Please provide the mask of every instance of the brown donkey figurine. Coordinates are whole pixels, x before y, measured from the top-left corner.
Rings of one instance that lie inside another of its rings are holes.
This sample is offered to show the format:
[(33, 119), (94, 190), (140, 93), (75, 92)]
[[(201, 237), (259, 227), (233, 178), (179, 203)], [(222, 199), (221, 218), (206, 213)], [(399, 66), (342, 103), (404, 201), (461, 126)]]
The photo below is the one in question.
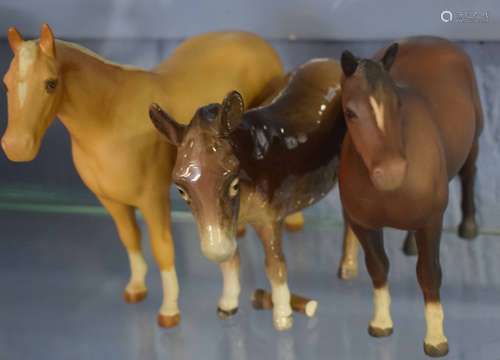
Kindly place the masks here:
[[(281, 91), (266, 105), (244, 113), (243, 98), (236, 92), (230, 93), (221, 104), (213, 104), (200, 108), (187, 126), (181, 125), (157, 105), (151, 105), (150, 114), (155, 125), (178, 150), (172, 177), (181, 195), (190, 206), (197, 221), (201, 242), (201, 248), (206, 257), (220, 264), (224, 282), (222, 295), (218, 305), (218, 313), (223, 319), (237, 312), (240, 291), (239, 276), (239, 255), (235, 235), (237, 225), (248, 223), (254, 227), (264, 246), (266, 271), (272, 289), (273, 321), (276, 330), (286, 330), (292, 326), (292, 300), (287, 283), (287, 269), (282, 248), (282, 221), (286, 215), (311, 205), (325, 196), (335, 184), (341, 142), (345, 132), (345, 124), (342, 118), (339, 87), (341, 74), (340, 66), (334, 60), (313, 60), (300, 67), (288, 77)], [(269, 301), (259, 296), (257, 307), (270, 308)], [(296, 311), (308, 302), (298, 300)]]
[(377, 337), (390, 335), (394, 329), (390, 313), (390, 297), (387, 279), (389, 264), (383, 245), (382, 227), (391, 227), (415, 232), (418, 251), (417, 276), (424, 295), (427, 331), (424, 341), (424, 352), (430, 356), (444, 356), (448, 351), (448, 342), (443, 329), (444, 314), (440, 299), (441, 271), (439, 253), (443, 217), (448, 201), (448, 181), (456, 175), (460, 175), (463, 191), (463, 218), (461, 230), (471, 235), (476, 233), (473, 189), (478, 149), (478, 138), (482, 129), (482, 113), (472, 65), (467, 55), (450, 41), (429, 37), (417, 37), (392, 45), (373, 59), (358, 59), (345, 50), (341, 62), (344, 75), (342, 82), (342, 103), (348, 131), (343, 143), (339, 171), (339, 183), (341, 198), (348, 221), (364, 250), (367, 269), (372, 279), (374, 288), (374, 314), (369, 326), (369, 334)]
[(282, 65), (276, 52), (261, 38), (253, 34), (240, 32), (215, 32), (196, 36), (182, 43), (167, 60), (151, 71), (114, 64), (77, 45), (54, 39), (51, 29), (43, 24), (40, 39), (36, 41), (25, 41), (14, 27), (8, 30), (8, 39), (15, 56), (4, 79), (8, 94), (8, 127), (2, 139), (2, 146), (9, 159), (16, 161), (30, 161), (36, 156), (43, 135), (56, 114), (70, 133), (74, 164), (83, 181), (95, 194), (114, 219), (120, 237), (126, 248), (130, 262), (131, 276), (125, 291), (125, 301), (132, 302), (142, 301), (147, 292), (145, 281), (147, 267), (141, 250), (140, 233), (134, 211), (137, 207), (142, 212), (149, 230), (153, 254), (161, 272), (163, 291), (163, 300), (158, 317), (160, 325), (166, 327), (174, 326), (179, 322), (178, 297), (178, 284), (174, 264), (174, 246), (171, 234), (169, 191), (175, 148), (164, 141), (148, 119), (148, 107), (153, 102), (159, 102), (181, 122), (188, 122), (192, 114), (200, 105), (216, 101), (233, 89), (239, 89), (249, 105), (255, 105), (269, 82), (283, 77)]

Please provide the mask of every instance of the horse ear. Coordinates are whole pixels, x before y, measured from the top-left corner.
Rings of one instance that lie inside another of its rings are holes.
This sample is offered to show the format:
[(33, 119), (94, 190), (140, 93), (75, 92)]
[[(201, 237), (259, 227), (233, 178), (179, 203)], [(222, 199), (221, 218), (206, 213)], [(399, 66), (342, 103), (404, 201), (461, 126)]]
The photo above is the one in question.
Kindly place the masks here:
[(221, 130), (224, 135), (228, 135), (237, 128), (242, 119), (243, 114), (244, 110), (244, 101), (242, 95), (237, 91), (231, 91), (224, 99), (222, 105), (221, 126)]
[(356, 70), (358, 66), (359, 62), (357, 58), (350, 52), (350, 51), (346, 50), (342, 53), (341, 58), (341, 64), (343, 72), (346, 77), (350, 77)]
[(52, 31), (50, 27), (47, 23), (44, 23), (41, 28), (40, 35), (40, 40), (39, 45), (41, 49), (44, 53), (50, 57), (55, 58), (56, 54), (55, 43), (55, 39)]
[(381, 61), (383, 66), (386, 71), (389, 71), (393, 64), (396, 58), (399, 48), (399, 47), (398, 43), (393, 43), (392, 45), (388, 47)]
[(175, 146), (180, 145), (184, 136), (185, 126), (178, 123), (166, 112), (157, 104), (153, 103), (149, 109), (149, 116), (157, 130), (165, 136), (168, 142)]
[(15, 27), (10, 27), (7, 32), (8, 40), (10, 46), (15, 55), (18, 51), (20, 46), (23, 42), (24, 41), (21, 35)]

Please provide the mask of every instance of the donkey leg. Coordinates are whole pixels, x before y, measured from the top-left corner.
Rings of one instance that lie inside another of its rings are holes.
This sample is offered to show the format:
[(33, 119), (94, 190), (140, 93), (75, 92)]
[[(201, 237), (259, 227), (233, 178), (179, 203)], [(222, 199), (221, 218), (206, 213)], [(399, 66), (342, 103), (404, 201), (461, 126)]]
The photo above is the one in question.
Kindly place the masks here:
[(373, 300), (373, 317), (369, 324), (368, 331), (371, 336), (376, 337), (383, 337), (390, 336), (393, 332), (393, 323), (390, 312), (391, 299), (387, 279), (389, 268), (389, 264), (387, 256), (384, 249), (382, 229), (374, 230), (368, 230), (351, 223), (351, 227), (358, 238), (364, 250), (366, 266), (371, 278), (374, 287)]
[(418, 251), (417, 274), (419, 283), (422, 289), (425, 303), (425, 315), (427, 327), (427, 331), (424, 341), (424, 350), (427, 355), (433, 357), (445, 356), (448, 352), (448, 341), (444, 334), (443, 326), (444, 316), (443, 309), (440, 301), (441, 271), (439, 256), (439, 251), (443, 217), (439, 216), (434, 219), (425, 227), (416, 232)]
[(462, 221), (459, 227), (459, 236), (466, 239), (474, 239), (478, 234), (478, 228), (476, 223), (475, 214), (474, 187), (476, 172), (476, 161), (478, 154), (478, 145), (477, 140), (473, 145), (466, 161), (459, 173), (462, 187), (462, 201), (461, 205), (462, 209)]
[(345, 280), (350, 280), (356, 278), (358, 274), (358, 259), (359, 241), (352, 229), (344, 217), (344, 229), (343, 248), (343, 252), (341, 262), (338, 271), (338, 278)]
[(272, 292), (273, 312), (273, 322), (276, 329), (280, 331), (286, 330), (292, 327), (293, 321), (291, 303), (291, 297), (287, 281), (287, 269), (284, 255), (282, 249), (282, 223), (271, 223), (255, 227), (257, 233), (262, 241), (265, 253), (265, 259), (266, 273), (271, 285)]
[(174, 245), (171, 233), (170, 206), (167, 198), (159, 197), (140, 208), (143, 214), (148, 227), (154, 257), (159, 267), (161, 275), (163, 290), (163, 300), (158, 317), (158, 322), (159, 326), (167, 328), (177, 326), (180, 321), (180, 315), (178, 305), (178, 299), (179, 289), (175, 266), (175, 260)]
[(220, 319), (225, 320), (236, 314), (238, 310), (240, 290), (241, 290), (239, 278), (240, 262), (239, 251), (237, 250), (234, 256), (230, 259), (220, 264), (220, 268), (223, 276), (223, 292), (218, 304), (217, 313)]
[(145, 284), (145, 279), (147, 272), (147, 265), (141, 249), (140, 238), (141, 236), (139, 227), (138, 227), (133, 207), (100, 197), (98, 198), (111, 215), (114, 221), (120, 238), (126, 249), (130, 263), (131, 275), (128, 283), (124, 292), (124, 298), (127, 303), (134, 303), (142, 301), (147, 295), (147, 288)]
[(304, 225), (304, 217), (302, 212), (297, 212), (287, 216), (284, 221), (287, 230), (290, 231), (298, 231), (303, 229)]

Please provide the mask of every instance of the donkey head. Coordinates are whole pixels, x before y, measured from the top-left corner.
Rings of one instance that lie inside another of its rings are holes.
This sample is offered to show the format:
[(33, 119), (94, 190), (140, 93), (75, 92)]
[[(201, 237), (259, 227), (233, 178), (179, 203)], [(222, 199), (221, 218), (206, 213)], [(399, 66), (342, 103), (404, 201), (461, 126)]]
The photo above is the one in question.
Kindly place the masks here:
[(150, 109), (150, 116), (155, 126), (166, 138), (169, 142), (177, 147), (176, 162), (173, 171), (173, 180), (181, 196), (190, 206), (197, 222), (201, 241), (201, 248), (206, 257), (217, 262), (222, 262), (232, 257), (236, 250), (237, 246), (235, 238), (239, 208), (239, 161), (235, 155), (229, 137), (231, 133), (238, 125), (242, 118), (244, 106), (242, 96), (235, 91), (227, 95), (222, 104), (212, 104), (199, 108), (188, 126), (181, 125), (157, 105), (153, 104)]

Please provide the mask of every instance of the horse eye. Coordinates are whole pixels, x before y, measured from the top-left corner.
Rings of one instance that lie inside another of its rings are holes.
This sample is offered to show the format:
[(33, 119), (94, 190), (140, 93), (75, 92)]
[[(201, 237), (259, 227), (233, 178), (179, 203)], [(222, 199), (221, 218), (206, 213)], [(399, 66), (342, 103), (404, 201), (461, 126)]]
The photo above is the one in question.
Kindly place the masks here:
[(356, 115), (352, 110), (348, 108), (348, 109), (345, 110), (345, 116), (347, 120), (350, 120), (357, 117)]
[(49, 79), (45, 81), (45, 88), (48, 93), (52, 93), (54, 92), (56, 88), (58, 83), (57, 79)]
[(189, 195), (187, 193), (182, 187), (178, 186), (176, 186), (179, 193), (182, 198), (189, 204), (191, 200), (190, 199)]
[(3, 85), (6, 93), (8, 93), (8, 88), (6, 84), (4, 82)]
[(229, 189), (229, 195), (232, 199), (233, 198), (238, 194), (239, 190), (239, 178), (234, 178), (230, 184)]

